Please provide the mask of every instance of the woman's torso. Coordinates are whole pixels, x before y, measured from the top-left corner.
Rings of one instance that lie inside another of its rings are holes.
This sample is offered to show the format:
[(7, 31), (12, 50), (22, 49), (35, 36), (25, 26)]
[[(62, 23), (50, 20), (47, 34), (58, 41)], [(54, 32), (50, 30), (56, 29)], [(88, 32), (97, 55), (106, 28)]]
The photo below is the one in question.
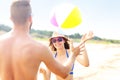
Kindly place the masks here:
[[(62, 64), (64, 64), (67, 60), (69, 57), (69, 52), (68, 54), (69, 50), (68, 52), (67, 49), (65, 53), (58, 56), (59, 53), (55, 53), (55, 56), (56, 60)], [(56, 80), (73, 80), (73, 74), (70, 74), (72, 73), (70, 73), (67, 78), (64, 79), (56, 75)], [(71, 69), (71, 72), (73, 73), (73, 69)], [(74, 65), (71, 67), (74, 68)]]

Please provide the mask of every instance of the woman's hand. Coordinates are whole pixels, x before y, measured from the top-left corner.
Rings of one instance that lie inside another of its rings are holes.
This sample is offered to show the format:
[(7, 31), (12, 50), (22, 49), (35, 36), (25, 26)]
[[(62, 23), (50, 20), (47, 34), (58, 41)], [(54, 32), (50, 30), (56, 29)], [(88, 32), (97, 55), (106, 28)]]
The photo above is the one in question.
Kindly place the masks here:
[(94, 35), (92, 31), (89, 31), (89, 32), (83, 35), (81, 39), (81, 43), (83, 42), (87, 42), (86, 41), (91, 39), (95, 36)]

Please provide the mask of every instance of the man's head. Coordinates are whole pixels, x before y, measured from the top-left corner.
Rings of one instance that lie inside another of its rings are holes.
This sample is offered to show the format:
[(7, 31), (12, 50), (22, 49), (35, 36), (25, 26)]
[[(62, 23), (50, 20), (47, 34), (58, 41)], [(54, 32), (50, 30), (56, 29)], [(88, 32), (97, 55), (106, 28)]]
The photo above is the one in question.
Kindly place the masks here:
[(30, 2), (26, 0), (16, 0), (15, 2), (14, 0), (11, 6), (11, 17), (12, 21), (16, 24), (24, 25), (28, 19), (31, 15), (31, 11), (32, 13), (31, 9)]

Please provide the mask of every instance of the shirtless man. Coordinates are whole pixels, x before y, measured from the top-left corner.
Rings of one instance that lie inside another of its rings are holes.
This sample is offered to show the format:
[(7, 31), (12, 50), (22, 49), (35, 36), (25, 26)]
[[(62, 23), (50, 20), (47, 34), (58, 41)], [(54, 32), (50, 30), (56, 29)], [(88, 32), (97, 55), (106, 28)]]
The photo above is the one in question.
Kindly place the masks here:
[(66, 78), (71, 70), (71, 66), (72, 66), (75, 59), (78, 54), (79, 54), (80, 50), (79, 46), (75, 47), (76, 48), (71, 49), (71, 55), (65, 65), (62, 65), (56, 61), (52, 55), (52, 54), (47, 46), (46, 46), (41, 43), (37, 42), (34, 40), (32, 38), (29, 33), (31, 26), (32, 22), (31, 9), (30, 4), (28, 1), (22, 0), (20, 1), (14, 1), (11, 6), (11, 19), (13, 23), (13, 29), (9, 32), (1, 36), (0, 37), (0, 80), (36, 80), (37, 76), (38, 69), (41, 62), (43, 61), (50, 70), (56, 74), (64, 78)]

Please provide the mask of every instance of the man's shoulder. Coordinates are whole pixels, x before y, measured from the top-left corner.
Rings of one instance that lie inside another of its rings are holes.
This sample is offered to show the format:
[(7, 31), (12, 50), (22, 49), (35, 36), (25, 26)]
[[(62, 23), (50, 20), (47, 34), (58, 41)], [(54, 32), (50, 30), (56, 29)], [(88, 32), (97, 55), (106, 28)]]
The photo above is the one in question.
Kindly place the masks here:
[(46, 45), (41, 41), (39, 41), (33, 40), (32, 43), (33, 41), (33, 45), (35, 45), (37, 47), (43, 47), (44, 48), (48, 46)]
[(10, 37), (9, 33), (4, 34), (0, 35), (0, 44), (5, 44), (5, 43), (10, 41)]
[(5, 38), (9, 37), (9, 34), (7, 33), (5, 34), (0, 35), (0, 40), (7, 39)]
[(35, 53), (39, 56), (41, 56), (41, 58), (46, 58), (44, 57), (48, 56), (49, 51), (50, 51), (48, 47), (48, 46), (43, 43), (39, 41), (40, 42), (35, 41), (34, 44), (33, 43), (31, 49), (30, 47), (31, 51), (35, 51), (33, 52)]
[(44, 43), (40, 41), (36, 41), (34, 40), (32, 44), (32, 45), (34, 48), (39, 50), (40, 51), (48, 50), (48, 46), (44, 44)]

